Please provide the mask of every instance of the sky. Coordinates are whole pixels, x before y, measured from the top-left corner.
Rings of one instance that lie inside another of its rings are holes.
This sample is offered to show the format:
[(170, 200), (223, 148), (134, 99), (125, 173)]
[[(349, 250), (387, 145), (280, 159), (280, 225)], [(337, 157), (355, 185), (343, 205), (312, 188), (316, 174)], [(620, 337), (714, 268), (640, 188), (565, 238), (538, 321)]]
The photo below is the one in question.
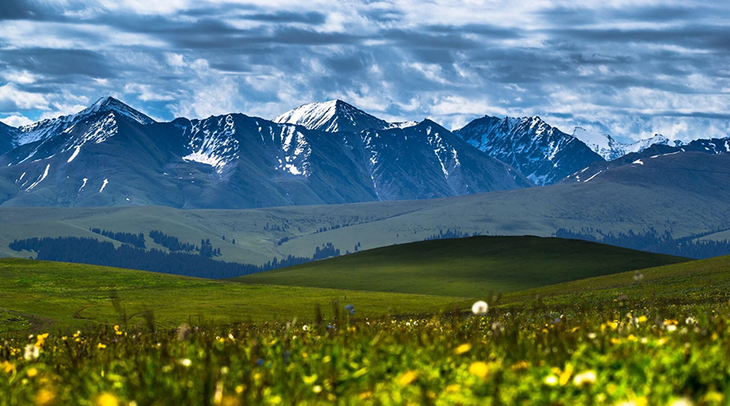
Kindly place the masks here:
[(730, 4), (722, 0), (584, 0), (580, 2), (553, 0), (425, 0), (320, 0), (212, 1), (190, 0), (1, 0), (0, 5), (0, 120), (14, 126), (78, 111), (103, 96), (111, 95), (161, 121), (181, 116), (195, 118), (237, 112), (269, 119), (307, 102), (342, 99), (374, 115), (393, 121), (432, 119), (453, 130), (480, 116), (539, 116), (570, 134), (575, 126), (610, 134), (622, 141), (638, 140), (659, 133), (676, 140), (730, 136)]

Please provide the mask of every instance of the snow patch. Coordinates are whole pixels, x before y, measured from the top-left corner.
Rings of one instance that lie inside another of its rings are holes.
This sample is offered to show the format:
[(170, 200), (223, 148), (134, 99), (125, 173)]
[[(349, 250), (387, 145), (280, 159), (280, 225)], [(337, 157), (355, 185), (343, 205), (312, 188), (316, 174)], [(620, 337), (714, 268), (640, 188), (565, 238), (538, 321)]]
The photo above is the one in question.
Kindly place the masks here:
[(584, 181), (583, 183), (586, 183), (590, 181), (600, 174), (600, 173), (604, 172), (601, 170), (600, 171), (596, 173)]
[(26, 190), (26, 191), (30, 191), (33, 189), (44, 180), (47, 176), (51, 165), (49, 164), (48, 164), (45, 169), (43, 174), (40, 176), (38, 180), (30, 185)]
[(77, 146), (74, 151), (70, 158), (68, 159), (67, 163), (70, 163), (78, 156), (81, 146)]
[(89, 178), (83, 178), (83, 181), (81, 186), (78, 191), (79, 194), (85, 187), (87, 183), (88, 179)]
[(101, 187), (99, 191), (99, 193), (102, 193), (107, 185), (109, 183), (107, 178), (105, 178)]
[(637, 160), (631, 163), (633, 164), (644, 165), (643, 161), (640, 159)]

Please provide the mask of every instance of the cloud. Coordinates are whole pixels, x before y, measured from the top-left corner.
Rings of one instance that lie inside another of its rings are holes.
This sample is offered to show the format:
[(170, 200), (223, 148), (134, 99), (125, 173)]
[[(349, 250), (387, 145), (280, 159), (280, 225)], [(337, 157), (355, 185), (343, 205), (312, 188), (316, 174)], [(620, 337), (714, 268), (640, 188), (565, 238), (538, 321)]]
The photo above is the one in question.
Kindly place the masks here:
[(611, 133), (626, 141), (660, 132), (677, 139), (727, 135), (730, 121), (730, 46), (730, 5), (712, 0), (588, 0), (578, 3), (567, 0), (528, 0), (517, 2), (502, 0), (469, 0), (457, 3), (449, 0), (312, 1), (282, 0), (168, 1), (130, 0), (9, 0), (0, 2), (0, 115), (16, 122), (67, 112), (103, 95), (118, 94), (138, 108), (164, 120), (180, 115), (199, 117), (236, 111), (270, 118), (306, 102), (342, 98), (386, 119), (417, 120), (429, 117), (452, 129), (482, 115), (541, 115), (569, 133), (577, 125)]

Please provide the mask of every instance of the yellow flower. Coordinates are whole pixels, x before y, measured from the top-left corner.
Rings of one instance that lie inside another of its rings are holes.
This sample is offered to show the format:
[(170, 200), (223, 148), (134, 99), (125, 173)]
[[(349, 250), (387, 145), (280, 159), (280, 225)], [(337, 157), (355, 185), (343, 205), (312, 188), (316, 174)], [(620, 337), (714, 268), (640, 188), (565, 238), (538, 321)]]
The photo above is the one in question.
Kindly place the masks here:
[(102, 343), (98, 343), (97, 348), (100, 349), (104, 349), (108, 347), (106, 345)]
[(40, 348), (44, 343), (47, 338), (48, 338), (49, 334), (50, 333), (46, 333), (44, 334), (40, 334), (37, 336), (37, 340), (35, 345)]
[(117, 399), (114, 395), (105, 392), (100, 395), (97, 400), (97, 405), (100, 406), (118, 406), (119, 404), (118, 400)]
[(470, 351), (472, 347), (471, 344), (467, 343), (466, 343), (459, 346), (455, 349), (455, 353), (456, 355), (460, 355), (466, 353)]
[(570, 379), (574, 370), (572, 364), (567, 364), (565, 370), (560, 374), (559, 379), (559, 384), (562, 386), (566, 385)]
[(319, 385), (315, 385), (312, 389), (312, 391), (316, 394), (322, 392), (322, 386)]
[(38, 370), (35, 368), (31, 368), (27, 370), (26, 375), (31, 378), (35, 377), (38, 373)]
[(470, 365), (469, 370), (470, 373), (483, 379), (488, 375), (489, 371), (489, 367), (486, 363), (482, 362), (475, 362)]
[(461, 386), (458, 384), (450, 384), (445, 388), (447, 393), (456, 393), (460, 391), (461, 390)]
[(55, 398), (55, 393), (49, 389), (43, 388), (36, 393), (35, 400), (36, 405), (41, 406), (52, 404)]
[(7, 374), (9, 374), (15, 371), (16, 371), (16, 369), (15, 365), (6, 361), (5, 361), (1, 364), (0, 365), (0, 369), (1, 369)]
[(525, 370), (529, 369), (530, 364), (523, 360), (521, 360), (514, 364), (511, 368), (514, 371), (518, 371)]
[(637, 318), (638, 322), (642, 323), (647, 321), (647, 317), (644, 315), (641, 316)]
[(401, 385), (406, 386), (410, 384), (417, 379), (417, 375), (415, 372), (411, 371), (406, 371), (398, 380), (398, 381)]
[(550, 386), (554, 386), (558, 384), (558, 378), (554, 375), (550, 375), (546, 377), (544, 381), (546, 385)]
[(578, 374), (574, 377), (573, 382), (576, 386), (582, 386), (588, 384), (592, 384), (597, 380), (596, 375), (594, 371), (587, 371), (582, 373)]

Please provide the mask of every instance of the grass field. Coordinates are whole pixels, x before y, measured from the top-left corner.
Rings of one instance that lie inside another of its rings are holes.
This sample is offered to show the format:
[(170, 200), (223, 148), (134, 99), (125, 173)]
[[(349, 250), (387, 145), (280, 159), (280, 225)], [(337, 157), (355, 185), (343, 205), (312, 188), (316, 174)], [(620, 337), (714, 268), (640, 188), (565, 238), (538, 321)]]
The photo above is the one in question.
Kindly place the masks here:
[[(273, 320), (314, 319), (316, 305), (320, 305), (325, 313), (331, 313), (330, 302), (356, 305), (359, 314), (375, 316), (390, 313), (423, 313), (449, 309), (465, 299), (435, 296), (363, 292), (331, 289), (273, 286), (258, 286), (96, 266), (15, 259), (1, 259), (0, 264), (0, 332), (17, 330), (54, 331), (93, 327), (101, 323), (123, 324), (122, 314), (126, 313), (129, 325), (145, 324), (152, 314), (156, 325), (169, 328), (185, 322), (218, 323)], [(114, 302), (124, 309), (124, 313), (114, 306)]]
[(282, 285), (425, 294), (477, 298), (496, 293), (505, 293), (580, 279), (686, 261), (680, 258), (637, 251), (583, 241), (533, 237), (472, 237), (470, 238), (434, 240), (380, 248), (336, 258), (235, 278), (242, 283)]
[(7, 336), (0, 353), (0, 405), (23, 405), (82, 404), (108, 406), (127, 405), (361, 404), (377, 405), (725, 405), (730, 398), (730, 330), (730, 256), (611, 275), (504, 295), (501, 303), (493, 303), (486, 315), (448, 315), (389, 317), (348, 316), (341, 307), (337, 318), (331, 314), (320, 323), (283, 319), (279, 321), (149, 330), (110, 326), (71, 334)]

